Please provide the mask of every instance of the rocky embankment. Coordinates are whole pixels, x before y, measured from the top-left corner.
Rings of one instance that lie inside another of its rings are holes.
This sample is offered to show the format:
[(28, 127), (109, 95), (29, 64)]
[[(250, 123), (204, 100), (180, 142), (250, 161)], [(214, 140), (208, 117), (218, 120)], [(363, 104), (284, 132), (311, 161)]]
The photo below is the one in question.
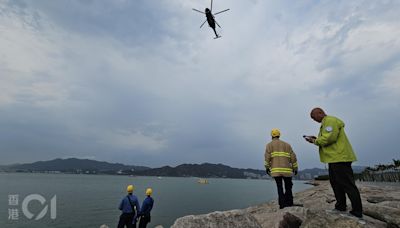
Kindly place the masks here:
[[(357, 183), (361, 194), (364, 210), (364, 219), (360, 220), (354, 217), (330, 212), (329, 210), (334, 208), (335, 199), (331, 188), (328, 181), (312, 182), (316, 186), (305, 191), (295, 194), (294, 199), (296, 205), (302, 205), (282, 209), (278, 209), (277, 200), (244, 209), (219, 212), (215, 212), (203, 215), (191, 215), (179, 218), (175, 222), (172, 228), (218, 228), (222, 227), (235, 228), (239, 228), (252, 227), (256, 228), (287, 227), (339, 228), (366, 227), (374, 228), (393, 227), (400, 228), (400, 186), (393, 186), (377, 185), (365, 183)], [(348, 199), (348, 208), (351, 208), (350, 202)]]

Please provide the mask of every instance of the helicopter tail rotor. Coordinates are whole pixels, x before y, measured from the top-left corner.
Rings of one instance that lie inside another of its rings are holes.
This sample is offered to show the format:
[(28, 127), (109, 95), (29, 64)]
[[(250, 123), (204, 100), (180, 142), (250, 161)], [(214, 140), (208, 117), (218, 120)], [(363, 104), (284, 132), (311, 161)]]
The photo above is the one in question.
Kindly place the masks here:
[(211, 6), (210, 10), (212, 13), (213, 4), (213, 0), (211, 0)]

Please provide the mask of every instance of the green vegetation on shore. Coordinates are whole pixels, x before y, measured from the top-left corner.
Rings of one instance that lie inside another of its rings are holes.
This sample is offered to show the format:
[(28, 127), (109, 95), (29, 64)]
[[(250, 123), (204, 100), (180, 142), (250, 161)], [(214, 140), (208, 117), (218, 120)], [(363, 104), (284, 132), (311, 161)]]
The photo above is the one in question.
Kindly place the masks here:
[(388, 182), (400, 182), (400, 160), (393, 159), (393, 163), (391, 164), (379, 164), (374, 167), (367, 167), (361, 174), (357, 175), (356, 176), (357, 179), (361, 181), (367, 181)]

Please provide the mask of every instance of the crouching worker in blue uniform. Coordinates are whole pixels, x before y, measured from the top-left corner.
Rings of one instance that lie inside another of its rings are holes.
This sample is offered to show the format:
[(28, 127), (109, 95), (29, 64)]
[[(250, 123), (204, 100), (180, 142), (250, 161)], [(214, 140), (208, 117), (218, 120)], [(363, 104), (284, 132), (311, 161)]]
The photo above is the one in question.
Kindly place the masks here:
[(149, 189), (146, 189), (146, 199), (143, 201), (141, 210), (139, 214), (140, 220), (139, 224), (139, 228), (146, 228), (147, 224), (151, 222), (151, 215), (150, 213), (153, 207), (154, 201), (152, 197), (151, 198), (152, 192), (153, 192), (151, 188), (147, 188)]
[(137, 220), (136, 212), (140, 211), (140, 207), (138, 199), (135, 195), (133, 195), (134, 186), (130, 184), (127, 188), (128, 195), (123, 198), (118, 208), (123, 212), (120, 216), (119, 222), (118, 224), (118, 228), (124, 228), (125, 226), (128, 228), (136, 228), (136, 218)]

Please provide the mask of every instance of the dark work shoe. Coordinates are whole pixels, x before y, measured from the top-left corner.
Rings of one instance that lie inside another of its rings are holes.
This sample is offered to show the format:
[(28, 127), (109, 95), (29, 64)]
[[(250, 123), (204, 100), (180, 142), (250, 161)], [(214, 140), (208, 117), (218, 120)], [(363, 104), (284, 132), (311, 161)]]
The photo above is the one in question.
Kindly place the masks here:
[(336, 206), (334, 210), (336, 210), (342, 212), (346, 212), (346, 208), (336, 208)]
[(363, 216), (362, 213), (353, 211), (350, 211), (349, 213), (354, 216), (360, 218), (364, 217)]

